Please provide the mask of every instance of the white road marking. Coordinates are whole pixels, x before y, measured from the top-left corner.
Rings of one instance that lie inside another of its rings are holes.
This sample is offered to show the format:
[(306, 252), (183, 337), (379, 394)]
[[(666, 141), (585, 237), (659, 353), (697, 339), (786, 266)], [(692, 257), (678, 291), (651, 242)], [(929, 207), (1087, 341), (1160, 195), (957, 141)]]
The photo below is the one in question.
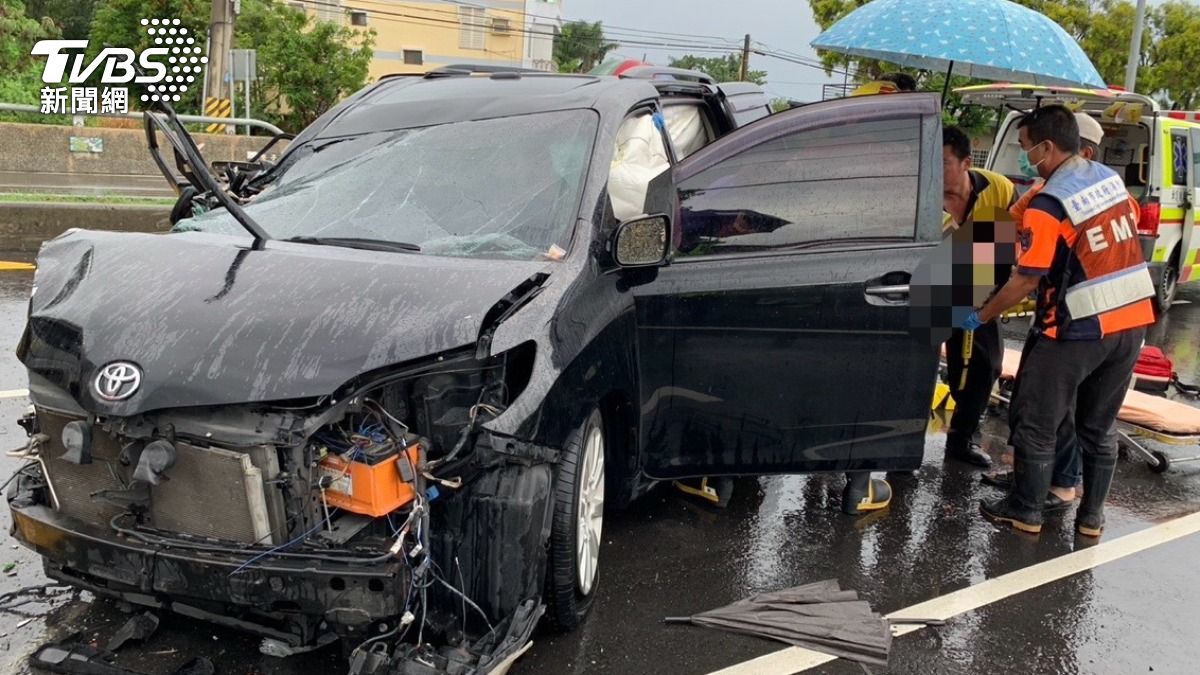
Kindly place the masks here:
[[(897, 611), (887, 616), (891, 619), (903, 618), (944, 621), (1032, 589), (1187, 536), (1200, 532), (1200, 512), (1198, 512), (1086, 548), (993, 578), (980, 583)], [(714, 672), (709, 675), (793, 675), (833, 661), (838, 657), (799, 647), (791, 647)], [(893, 636), (901, 636), (922, 629), (920, 624), (893, 625)]]
[(18, 389), (14, 390), (0, 390), (0, 399), (20, 398), (24, 398), (28, 397), (29, 391), (26, 389)]
[(789, 674), (804, 671), (837, 660), (838, 657), (799, 647), (791, 647), (778, 651), (713, 672), (709, 675), (748, 675)]

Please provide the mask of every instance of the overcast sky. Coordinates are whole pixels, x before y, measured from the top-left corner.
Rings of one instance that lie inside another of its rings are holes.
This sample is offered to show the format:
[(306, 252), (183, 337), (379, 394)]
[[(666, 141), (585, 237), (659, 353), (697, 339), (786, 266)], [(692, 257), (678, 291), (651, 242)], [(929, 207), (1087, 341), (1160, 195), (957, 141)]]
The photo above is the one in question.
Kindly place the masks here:
[[(669, 57), (690, 53), (706, 56), (720, 55), (717, 51), (702, 52), (698, 49), (660, 46), (685, 44), (717, 47), (727, 43), (716, 38), (726, 38), (731, 44), (730, 51), (739, 50), (745, 33), (749, 33), (754, 40), (768, 45), (767, 51), (784, 50), (814, 61), (816, 57), (809, 44), (819, 33), (806, 0), (736, 0), (729, 2), (710, 0), (562, 0), (566, 20), (603, 21), (612, 41), (654, 42), (660, 47), (627, 43), (618, 50), (619, 55), (639, 59), (644, 55), (652, 63), (665, 65)], [(767, 70), (767, 90), (773, 96), (809, 101), (820, 100), (820, 85), (828, 81), (823, 70), (755, 54), (751, 59), (751, 69)], [(633, 33), (625, 29), (662, 32), (666, 35), (634, 37)], [(691, 34), (677, 37), (669, 34)]]

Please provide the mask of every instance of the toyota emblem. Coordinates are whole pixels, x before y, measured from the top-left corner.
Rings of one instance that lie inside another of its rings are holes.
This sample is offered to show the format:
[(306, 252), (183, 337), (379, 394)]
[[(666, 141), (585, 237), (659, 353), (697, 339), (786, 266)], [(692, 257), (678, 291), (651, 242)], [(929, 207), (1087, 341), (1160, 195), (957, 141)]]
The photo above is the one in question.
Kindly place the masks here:
[(101, 369), (94, 382), (94, 389), (100, 398), (107, 401), (120, 401), (128, 398), (138, 391), (141, 383), (142, 371), (138, 366), (129, 362), (119, 361), (108, 364)]

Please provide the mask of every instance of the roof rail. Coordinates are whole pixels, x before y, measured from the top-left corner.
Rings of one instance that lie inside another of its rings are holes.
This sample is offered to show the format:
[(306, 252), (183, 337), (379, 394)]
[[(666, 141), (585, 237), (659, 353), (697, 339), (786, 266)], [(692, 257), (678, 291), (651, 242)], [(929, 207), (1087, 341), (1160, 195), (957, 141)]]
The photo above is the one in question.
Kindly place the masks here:
[(631, 68), (623, 72), (619, 77), (630, 79), (663, 80), (675, 80), (697, 82), (704, 84), (716, 84), (715, 79), (707, 74), (700, 71), (669, 67), (646, 65)]
[(511, 72), (537, 74), (544, 74), (547, 72), (517, 66), (486, 64), (450, 64), (429, 72), (433, 73), (448, 70), (465, 72), (470, 74), (485, 73), (489, 74), (503, 72)]

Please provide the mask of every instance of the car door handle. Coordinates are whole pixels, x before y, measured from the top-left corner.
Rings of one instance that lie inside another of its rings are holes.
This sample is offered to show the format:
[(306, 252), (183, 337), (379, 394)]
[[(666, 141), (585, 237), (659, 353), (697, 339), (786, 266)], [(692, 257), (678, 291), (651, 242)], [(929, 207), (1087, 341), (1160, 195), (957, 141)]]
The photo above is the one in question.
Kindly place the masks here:
[(910, 284), (900, 284), (898, 285), (884, 285), (867, 287), (865, 291), (867, 295), (892, 299), (897, 299), (901, 297), (908, 297), (910, 293)]

